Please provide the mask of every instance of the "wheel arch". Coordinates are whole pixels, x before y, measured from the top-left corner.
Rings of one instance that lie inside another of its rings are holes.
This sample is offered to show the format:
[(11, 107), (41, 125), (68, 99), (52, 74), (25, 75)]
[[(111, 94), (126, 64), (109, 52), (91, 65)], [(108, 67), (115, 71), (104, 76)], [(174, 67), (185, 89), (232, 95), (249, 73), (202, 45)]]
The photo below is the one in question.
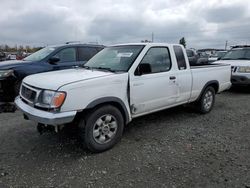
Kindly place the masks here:
[(112, 105), (119, 109), (122, 114), (122, 115), (124, 118), (124, 123), (127, 124), (128, 124), (130, 120), (128, 111), (126, 107), (126, 106), (122, 100), (116, 97), (104, 97), (95, 100), (89, 103), (85, 109), (81, 112), (79, 113), (84, 114), (85, 114), (91, 111), (92, 109), (97, 108), (104, 105)]
[(215, 92), (215, 94), (218, 93), (219, 89), (219, 82), (217, 80), (213, 80), (208, 82), (207, 82), (201, 91), (201, 92), (197, 100), (198, 101), (199, 101), (202, 95), (206, 89), (206, 88), (211, 86), (212, 87), (214, 88)]

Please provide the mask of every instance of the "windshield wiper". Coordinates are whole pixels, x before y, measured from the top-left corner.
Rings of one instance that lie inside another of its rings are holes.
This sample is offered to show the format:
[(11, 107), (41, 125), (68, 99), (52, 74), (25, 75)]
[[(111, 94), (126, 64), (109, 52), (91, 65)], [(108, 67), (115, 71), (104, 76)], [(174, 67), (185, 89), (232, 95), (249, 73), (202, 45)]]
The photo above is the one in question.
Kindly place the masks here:
[(112, 68), (104, 67), (90, 67), (93, 69), (105, 70), (111, 72), (115, 72), (117, 71), (110, 69)]
[(83, 65), (80, 67), (87, 69), (92, 69), (88, 66)]

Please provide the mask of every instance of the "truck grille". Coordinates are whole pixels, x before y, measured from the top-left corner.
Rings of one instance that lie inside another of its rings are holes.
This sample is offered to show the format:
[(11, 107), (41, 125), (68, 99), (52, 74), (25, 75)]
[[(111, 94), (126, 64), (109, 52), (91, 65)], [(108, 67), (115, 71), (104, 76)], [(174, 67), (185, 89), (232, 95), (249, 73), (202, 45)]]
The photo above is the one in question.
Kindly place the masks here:
[(21, 90), (21, 97), (26, 100), (33, 103), (35, 101), (37, 93), (36, 91), (29, 88), (24, 85), (22, 85)]

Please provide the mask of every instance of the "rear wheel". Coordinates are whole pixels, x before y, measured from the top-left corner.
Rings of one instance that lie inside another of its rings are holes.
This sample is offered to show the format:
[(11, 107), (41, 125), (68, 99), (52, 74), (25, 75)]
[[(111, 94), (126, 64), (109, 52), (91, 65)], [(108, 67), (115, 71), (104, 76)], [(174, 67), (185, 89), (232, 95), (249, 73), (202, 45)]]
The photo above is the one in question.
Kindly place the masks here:
[(123, 117), (121, 113), (116, 107), (110, 105), (106, 105), (104, 106), (103, 106), (93, 110), (86, 118), (82, 119), (79, 124), (79, 131), (80, 137), (83, 143), (90, 151), (95, 152), (101, 152), (107, 150), (111, 148), (118, 142), (119, 142), (122, 136), (124, 125), (124, 121)]
[(209, 113), (211, 111), (214, 105), (215, 99), (215, 89), (212, 87), (210, 86), (206, 88), (197, 104), (197, 105), (199, 112), (204, 113), (202, 114)]

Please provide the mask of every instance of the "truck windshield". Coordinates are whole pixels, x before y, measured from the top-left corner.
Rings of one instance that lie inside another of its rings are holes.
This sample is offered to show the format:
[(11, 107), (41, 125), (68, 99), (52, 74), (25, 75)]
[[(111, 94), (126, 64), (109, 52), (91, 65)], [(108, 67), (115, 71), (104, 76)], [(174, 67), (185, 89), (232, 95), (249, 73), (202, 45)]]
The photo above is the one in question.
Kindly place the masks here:
[(250, 48), (237, 48), (239, 49), (234, 49), (225, 54), (225, 56), (221, 59), (224, 60), (250, 60)]
[(115, 71), (115, 72), (119, 71), (123, 72), (127, 72), (137, 57), (144, 47), (146, 45), (126, 45), (122, 46), (116, 46), (108, 47), (104, 49), (88, 61), (85, 65), (85, 67), (93, 69), (98, 69), (102, 70)]
[(56, 48), (52, 47), (46, 47), (36, 52), (25, 58), (24, 57), (24, 61), (39, 61), (43, 59), (53, 52)]

